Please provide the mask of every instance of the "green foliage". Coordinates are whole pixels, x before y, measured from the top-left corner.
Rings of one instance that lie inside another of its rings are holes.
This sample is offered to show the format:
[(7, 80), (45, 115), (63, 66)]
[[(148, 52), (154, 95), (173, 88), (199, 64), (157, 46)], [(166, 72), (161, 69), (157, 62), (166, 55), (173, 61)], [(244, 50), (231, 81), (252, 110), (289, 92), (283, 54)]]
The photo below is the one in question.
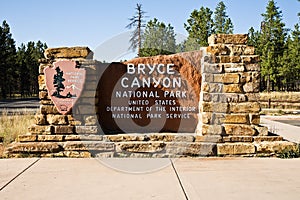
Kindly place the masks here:
[(233, 24), (231, 20), (228, 16), (226, 12), (226, 7), (223, 1), (220, 1), (217, 6), (214, 13), (214, 33), (219, 34), (219, 33), (228, 34), (232, 34), (233, 32), (233, 28), (234, 28)]
[(286, 159), (295, 158), (299, 158), (300, 156), (300, 151), (299, 144), (296, 150), (285, 150), (281, 152), (276, 155), (279, 158)]
[(170, 24), (166, 25), (162, 22), (159, 22), (155, 17), (154, 19), (149, 21), (146, 26), (145, 31), (143, 35), (143, 40), (142, 47), (140, 52), (140, 56), (144, 57), (149, 56), (162, 55), (166, 55), (174, 53), (176, 50), (176, 45), (174, 29)]
[(15, 63), (16, 51), (15, 42), (10, 32), (10, 28), (7, 22), (3, 20), (2, 26), (0, 26), (0, 89), (1, 93), (0, 94), (2, 98), (6, 98), (8, 94), (10, 94), (12, 91), (15, 84), (13, 80), (16, 74), (15, 75), (16, 68)]
[(0, 92), (1, 90), (0, 97), (3, 98), (12, 97), (12, 95), (17, 93), (22, 95), (22, 97), (27, 96), (31, 96), (38, 93), (38, 65), (39, 67), (38, 59), (43, 57), (44, 50), (48, 46), (39, 41), (36, 43), (32, 42), (28, 42), (26, 46), (23, 43), (16, 51), (15, 42), (10, 32), (10, 28), (6, 21), (3, 21), (2, 25), (0, 28)]
[(132, 27), (136, 27), (135, 28), (132, 33), (130, 40), (131, 45), (130, 48), (134, 50), (137, 48), (138, 48), (138, 56), (140, 56), (140, 51), (142, 43), (142, 39), (143, 29), (141, 28), (145, 27), (145, 22), (144, 18), (146, 17), (145, 15), (146, 11), (145, 13), (142, 9), (142, 5), (141, 4), (137, 4), (135, 10), (136, 8), (136, 12), (134, 16), (129, 19), (130, 21), (130, 23), (125, 27), (131, 29)]
[(187, 24), (184, 24), (184, 28), (187, 30), (188, 34), (189, 34), (186, 42), (185, 43), (185, 49), (188, 51), (198, 49), (202, 46), (208, 46), (208, 36), (212, 34), (213, 32), (213, 23), (212, 16), (213, 12), (208, 8), (201, 7), (200, 10), (195, 10), (191, 13), (190, 17), (187, 21)]
[(226, 13), (226, 6), (222, 1), (218, 3), (218, 4), (214, 12), (209, 8), (202, 7), (198, 10), (194, 10), (187, 21), (184, 26), (188, 33), (188, 38), (182, 44), (184, 51), (188, 51), (197, 50), (201, 47), (208, 46), (208, 38), (211, 34), (218, 33), (222, 33), (229, 34), (233, 33), (233, 28), (234, 28), (233, 24), (231, 20)]

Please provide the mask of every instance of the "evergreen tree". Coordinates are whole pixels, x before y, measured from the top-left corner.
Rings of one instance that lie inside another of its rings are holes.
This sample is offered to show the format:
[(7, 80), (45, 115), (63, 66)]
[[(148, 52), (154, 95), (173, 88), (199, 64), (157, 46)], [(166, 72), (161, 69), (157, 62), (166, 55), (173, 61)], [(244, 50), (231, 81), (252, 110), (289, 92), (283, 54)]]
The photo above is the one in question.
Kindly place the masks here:
[(143, 36), (143, 42), (140, 54), (140, 56), (145, 56), (164, 55), (171, 54), (175, 52), (176, 50), (176, 46), (174, 29), (170, 24), (166, 25), (162, 22), (159, 22), (155, 17), (154, 19), (149, 21), (146, 26), (144, 35)]
[(142, 36), (143, 32), (142, 28), (145, 27), (145, 22), (144, 17), (145, 19), (145, 13), (147, 13), (142, 10), (142, 6), (141, 4), (137, 4), (136, 7), (136, 12), (134, 16), (129, 19), (130, 21), (130, 23), (125, 27), (130, 29), (133, 27), (135, 27), (134, 31), (132, 33), (130, 40), (131, 45), (130, 48), (134, 50), (137, 48), (138, 52), (138, 56), (140, 56), (140, 51), (142, 44)]
[(287, 31), (284, 27), (286, 26), (282, 21), (282, 13), (279, 9), (275, 4), (274, 0), (270, 0), (266, 8), (266, 13), (262, 14), (263, 18), (261, 30), (260, 44), (258, 48), (260, 49), (261, 53), (261, 72), (262, 76), (266, 82), (266, 88), (269, 93), (271, 89), (271, 82), (272, 84), (272, 90), (276, 89), (275, 88), (275, 84), (277, 81), (279, 87), (279, 79), (278, 70), (280, 66), (280, 58), (283, 54), (285, 41), (286, 39)]
[(279, 70), (279, 74), (282, 78), (282, 83), (286, 86), (283, 88), (287, 91), (296, 90), (297, 88), (296, 82), (297, 83), (299, 84), (300, 78), (300, 56), (299, 58), (300, 50), (300, 33), (299, 26), (300, 25), (296, 24), (294, 29), (291, 34), (291, 37), (289, 36), (285, 45), (285, 49), (282, 57), (280, 61), (281, 61)]
[(218, 34), (221, 33), (228, 34), (232, 34), (233, 32), (234, 27), (232, 22), (230, 18), (228, 16), (226, 12), (226, 7), (223, 1), (220, 1), (217, 5), (217, 6), (214, 13), (214, 33)]
[(184, 28), (186, 29), (188, 33), (188, 37), (186, 42), (185, 43), (185, 50), (187, 51), (196, 50), (203, 46), (208, 46), (208, 38), (213, 32), (213, 24), (212, 15), (213, 13), (209, 8), (201, 7), (200, 10), (194, 10), (187, 21), (187, 24), (184, 24)]
[(250, 46), (254, 46), (255, 48), (255, 50), (256, 54), (260, 55), (260, 49), (258, 48), (260, 43), (259, 44), (260, 36), (260, 32), (258, 31), (254, 31), (256, 30), (252, 27), (251, 27), (248, 32), (248, 45)]
[(6, 98), (8, 94), (11, 96), (13, 91), (13, 87), (15, 84), (15, 79), (14, 81), (15, 73), (15, 63), (16, 51), (15, 42), (10, 32), (10, 28), (7, 22), (3, 20), (2, 26), (0, 26), (0, 88), (1, 94), (0, 94), (2, 98)]

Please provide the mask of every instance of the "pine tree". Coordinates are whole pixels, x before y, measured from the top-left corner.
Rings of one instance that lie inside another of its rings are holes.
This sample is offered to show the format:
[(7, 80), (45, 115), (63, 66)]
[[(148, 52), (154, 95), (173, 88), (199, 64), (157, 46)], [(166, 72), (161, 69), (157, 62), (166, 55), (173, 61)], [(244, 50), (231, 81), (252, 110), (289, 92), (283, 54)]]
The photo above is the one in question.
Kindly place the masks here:
[(171, 54), (175, 52), (176, 50), (176, 45), (174, 29), (170, 24), (166, 25), (162, 22), (159, 22), (155, 17), (154, 19), (149, 21), (146, 26), (144, 35), (143, 36), (143, 42), (140, 54), (140, 56), (145, 56), (164, 55)]
[(0, 26), (0, 86), (1, 96), (2, 98), (6, 98), (8, 94), (11, 96), (13, 91), (13, 87), (15, 84), (15, 79), (14, 81), (15, 73), (15, 63), (16, 51), (15, 42), (10, 32), (10, 28), (7, 22), (3, 20), (2, 26)]
[(145, 27), (145, 22), (144, 18), (146, 17), (145, 15), (146, 11), (145, 13), (142, 9), (142, 5), (141, 4), (137, 4), (136, 7), (136, 12), (134, 16), (129, 19), (130, 21), (130, 23), (125, 27), (131, 29), (132, 27), (136, 27), (135, 28), (130, 39), (130, 43), (131, 43), (130, 49), (131, 49), (135, 50), (137, 47), (138, 55), (139, 57), (140, 55), (140, 51), (142, 44), (142, 36), (143, 32), (142, 28)]
[(261, 30), (261, 33), (259, 49), (261, 50), (261, 72), (262, 76), (266, 82), (266, 88), (269, 93), (272, 85), (272, 90), (276, 89), (275, 88), (275, 84), (277, 81), (279, 87), (279, 81), (278, 70), (280, 66), (280, 59), (283, 54), (284, 50), (285, 39), (286, 40), (287, 31), (284, 27), (286, 26), (282, 21), (282, 11), (279, 10), (279, 7), (276, 6), (274, 0), (270, 0), (266, 8), (266, 13), (262, 14), (263, 18)]
[(259, 55), (260, 55), (260, 49), (258, 48), (260, 43), (259, 44), (260, 36), (260, 32), (258, 31), (254, 31), (256, 30), (252, 27), (251, 27), (248, 32), (248, 45), (250, 46), (254, 46), (255, 48), (255, 53)]
[(185, 43), (185, 50), (187, 51), (196, 50), (203, 46), (208, 46), (208, 42), (207, 41), (209, 36), (212, 34), (213, 30), (213, 24), (212, 15), (213, 13), (209, 8), (201, 7), (200, 10), (194, 10), (187, 21), (187, 24), (184, 24), (184, 28), (187, 30), (188, 34), (189, 34), (186, 42)]
[(223, 1), (222, 1), (218, 3), (214, 13), (214, 33), (218, 34), (222, 33), (227, 34), (232, 34), (233, 32), (234, 27), (232, 21), (228, 16), (226, 12), (226, 7)]

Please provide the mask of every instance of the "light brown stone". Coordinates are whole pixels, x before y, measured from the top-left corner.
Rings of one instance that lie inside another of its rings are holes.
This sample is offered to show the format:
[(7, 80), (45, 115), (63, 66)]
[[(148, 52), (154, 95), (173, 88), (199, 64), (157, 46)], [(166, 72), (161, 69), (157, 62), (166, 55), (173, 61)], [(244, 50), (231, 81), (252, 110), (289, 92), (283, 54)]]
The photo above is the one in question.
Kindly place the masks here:
[(250, 123), (252, 124), (259, 125), (260, 123), (260, 115), (258, 114), (252, 114), (248, 115), (250, 116)]
[(107, 138), (108, 141), (114, 142), (135, 141), (144, 141), (145, 139), (145, 135), (139, 134), (119, 134), (117, 135), (106, 135), (105, 138)]
[(240, 63), (227, 63), (222, 65), (224, 65), (224, 71), (227, 73), (244, 72), (245, 70), (244, 64)]
[(222, 144), (217, 144), (217, 151), (218, 155), (238, 155), (249, 154), (253, 154), (256, 152), (255, 145), (251, 143), (226, 143)]
[(224, 85), (223, 87), (223, 91), (226, 93), (241, 93), (243, 92), (240, 85), (238, 84), (230, 84), (228, 85)]
[(38, 83), (39, 85), (44, 84), (45, 84), (45, 75), (39, 75), (38, 78)]
[(245, 67), (247, 71), (260, 71), (260, 67), (259, 63), (253, 63), (255, 64), (250, 63), (248, 64), (246, 64)]
[(297, 145), (294, 143), (286, 141), (274, 141), (270, 142), (264, 141), (266, 142), (259, 142), (255, 144), (257, 149), (257, 152), (260, 153), (281, 153), (285, 151), (296, 151), (297, 149)]
[(92, 157), (91, 153), (87, 151), (65, 151), (63, 152), (64, 156), (71, 158), (88, 158)]
[(164, 142), (121, 142), (116, 144), (116, 151), (119, 152), (125, 151), (128, 152), (134, 152), (149, 153), (160, 152), (164, 150), (166, 145)]
[(59, 48), (50, 48), (46, 49), (44, 54), (46, 58), (52, 59), (55, 58), (92, 58), (92, 54), (91, 50), (87, 47), (61, 47)]
[(222, 113), (226, 113), (228, 110), (228, 104), (226, 103), (222, 103), (206, 102), (202, 102), (200, 106), (201, 106), (200, 109), (201, 112), (209, 112)]
[(249, 93), (258, 93), (259, 91), (259, 83), (256, 83), (250, 82), (245, 84), (244, 83), (243, 88), (244, 92)]
[(49, 124), (58, 125), (67, 125), (68, 123), (68, 119), (66, 115), (56, 115), (48, 114), (47, 116), (47, 120)]
[(211, 54), (216, 55), (229, 55), (230, 53), (230, 49), (226, 46), (223, 44), (215, 44), (217, 45), (212, 45), (207, 47), (206, 51)]
[(97, 120), (96, 116), (87, 116), (85, 119), (85, 125), (88, 126), (92, 126), (97, 124)]
[(209, 36), (208, 41), (209, 45), (218, 44), (247, 44), (248, 38), (247, 34), (211, 34), (213, 35)]
[(222, 136), (220, 135), (196, 135), (195, 138), (195, 142), (208, 142), (219, 143), (223, 141)]
[(216, 56), (216, 62), (219, 63), (239, 63), (241, 61), (241, 57), (239, 56)]
[(201, 127), (202, 135), (222, 135), (223, 133), (223, 127), (220, 125), (209, 125), (203, 124)]
[(47, 125), (48, 124), (46, 120), (46, 116), (41, 114), (37, 114), (36, 116), (35, 114), (35, 123), (38, 125)]
[(268, 142), (281, 141), (283, 141), (283, 137), (281, 136), (255, 136), (254, 139), (255, 142), (266, 142), (264, 141)]
[(260, 109), (260, 104), (257, 102), (243, 102), (241, 103), (230, 103), (229, 106), (229, 111), (232, 113), (259, 113)]
[(245, 135), (252, 136), (256, 134), (256, 133), (255, 129), (250, 126), (251, 125), (235, 124), (226, 124), (224, 125), (226, 134), (231, 135)]
[(166, 148), (166, 152), (172, 155), (176, 155), (195, 156), (215, 156), (216, 154), (216, 144), (214, 143), (190, 143), (180, 142), (182, 143), (167, 143)]
[(269, 134), (268, 129), (268, 127), (260, 126), (253, 126), (257, 131), (259, 136), (267, 136)]
[(74, 132), (74, 126), (66, 126), (61, 125), (57, 126), (54, 126), (54, 133), (57, 134), (73, 134)]
[(59, 113), (55, 106), (53, 105), (41, 105), (40, 108), (40, 113), (43, 114), (59, 114)]
[(222, 83), (229, 84), (233, 84), (231, 83), (235, 84), (239, 83), (239, 74), (235, 73), (225, 73), (222, 80)]
[(224, 136), (223, 139), (224, 142), (253, 142), (253, 136)]
[(64, 143), (63, 147), (65, 151), (82, 151), (89, 150), (106, 151), (114, 151), (115, 148), (114, 143), (109, 142), (95, 141), (68, 141)]
[(252, 55), (248, 56), (241, 56), (241, 58), (242, 62), (247, 64), (250, 63), (258, 63), (260, 61), (260, 57), (256, 55)]
[(35, 142), (37, 139), (37, 135), (19, 135), (18, 137), (18, 141), (21, 142)]
[(98, 127), (96, 126), (75, 126), (75, 132), (78, 134), (97, 134), (98, 132)]
[(249, 116), (246, 114), (227, 114), (225, 117), (224, 123), (229, 124), (249, 124)]
[(64, 136), (62, 135), (38, 135), (37, 138), (38, 141), (45, 142), (58, 142), (63, 141)]
[(53, 152), (57, 152), (61, 150), (61, 148), (57, 143), (49, 142), (31, 142), (29, 143), (15, 143), (11, 146), (8, 149), (9, 152), (14, 153), (42, 153)]
[(223, 65), (216, 64), (212, 64), (204, 63), (203, 66), (204, 66), (203, 71), (203, 73), (207, 73), (218, 74), (222, 73), (224, 68), (223, 69)]
[(28, 127), (28, 131), (33, 134), (52, 134), (54, 130), (53, 126), (45, 125), (30, 125), (32, 126)]

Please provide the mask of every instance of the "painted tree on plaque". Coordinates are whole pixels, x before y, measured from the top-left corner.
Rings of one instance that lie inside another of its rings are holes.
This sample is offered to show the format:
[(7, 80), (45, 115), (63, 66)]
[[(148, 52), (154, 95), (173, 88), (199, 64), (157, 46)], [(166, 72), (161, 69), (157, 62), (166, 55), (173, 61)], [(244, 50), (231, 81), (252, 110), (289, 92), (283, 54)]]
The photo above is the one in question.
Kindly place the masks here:
[(58, 67), (54, 70), (56, 70), (56, 75), (55, 73), (53, 82), (54, 86), (56, 89), (56, 91), (51, 95), (59, 98), (64, 97), (59, 93), (62, 92), (65, 88), (65, 87), (63, 83), (66, 80), (63, 77), (63, 71)]

